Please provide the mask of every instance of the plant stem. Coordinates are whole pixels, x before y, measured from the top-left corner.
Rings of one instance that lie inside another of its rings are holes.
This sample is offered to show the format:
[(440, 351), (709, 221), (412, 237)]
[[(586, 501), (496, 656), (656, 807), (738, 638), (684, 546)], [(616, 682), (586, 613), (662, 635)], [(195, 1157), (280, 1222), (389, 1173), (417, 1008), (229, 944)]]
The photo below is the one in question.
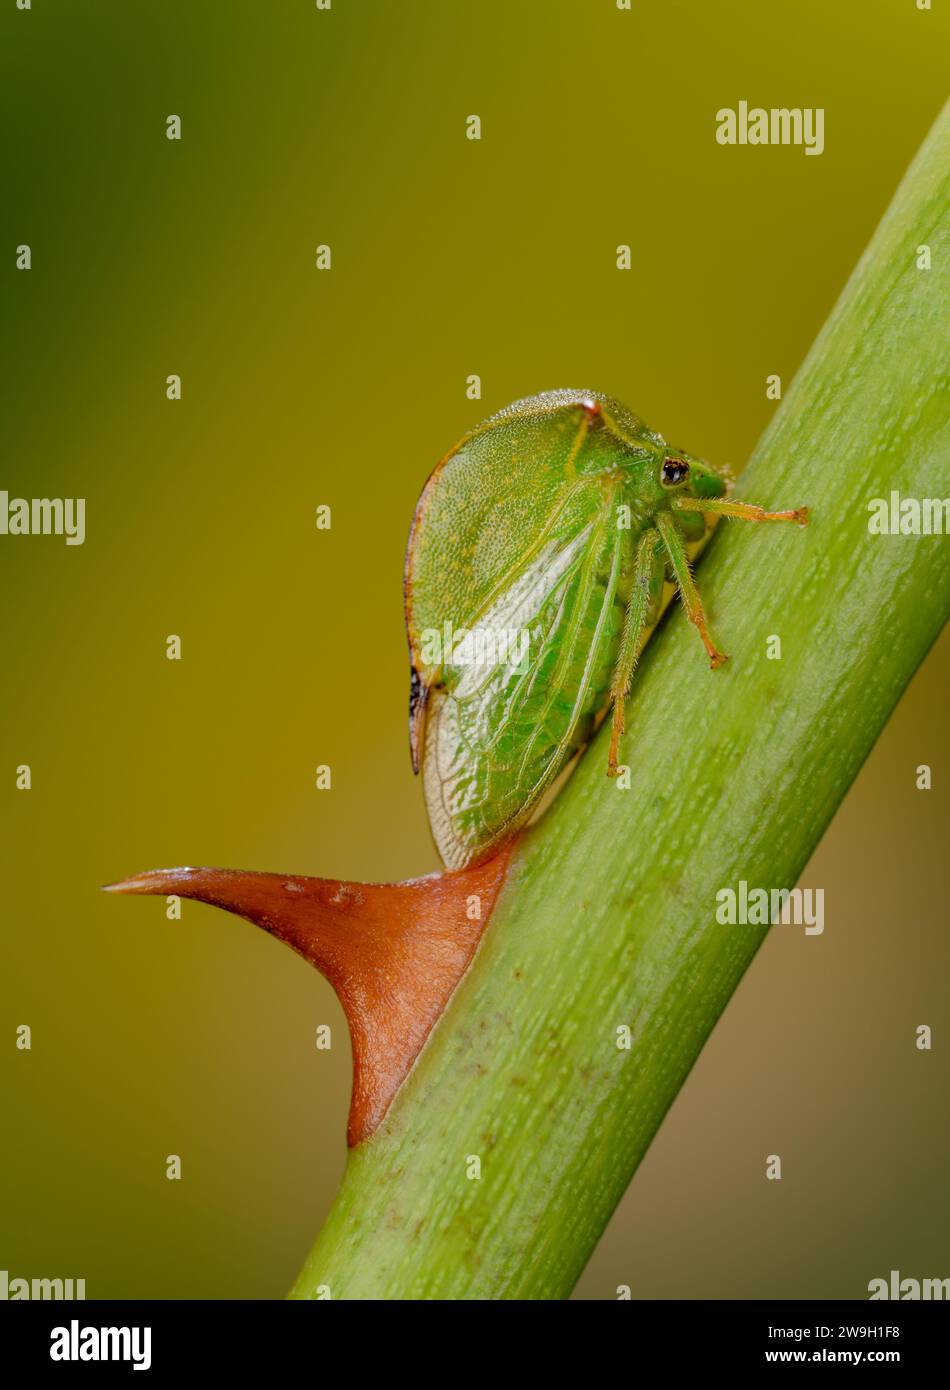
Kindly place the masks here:
[[(950, 496), (945, 372), (950, 359), (947, 276), (950, 253), (950, 113), (942, 113), (748, 466), (737, 493), (769, 506), (810, 506), (809, 529), (721, 524), (702, 566), (703, 593), (718, 637), (733, 660), (713, 674), (682, 612), (671, 613), (642, 658), (620, 754), (633, 770), (630, 790), (608, 781), (606, 728), (543, 820), (522, 839), (481, 948), (376, 1135), (353, 1150), (342, 1189), (291, 1296), (377, 1299), (560, 1298), (567, 1297), (655, 1132), (768, 928), (717, 922), (717, 891), (740, 883), (772, 889), (793, 886), (906, 685), (950, 613), (950, 568), (940, 535), (869, 535), (871, 498)], [(933, 270), (917, 269), (918, 247), (929, 245)], [(767, 638), (781, 637), (781, 660), (766, 658)], [(621, 1026), (631, 1029), (631, 1049), (616, 1045)]]

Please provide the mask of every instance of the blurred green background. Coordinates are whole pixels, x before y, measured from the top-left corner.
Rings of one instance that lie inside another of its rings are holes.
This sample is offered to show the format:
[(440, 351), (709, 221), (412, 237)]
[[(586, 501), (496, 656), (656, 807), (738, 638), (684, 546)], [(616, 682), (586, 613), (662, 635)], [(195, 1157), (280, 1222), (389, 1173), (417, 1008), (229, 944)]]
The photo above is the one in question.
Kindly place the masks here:
[[(306, 0), (36, 0), (25, 13), (6, 0), (0, 20), (3, 113), (1, 486), (13, 495), (86, 497), (87, 543), (0, 537), (3, 609), (2, 833), (3, 893), (0, 1267), (25, 1277), (86, 1277), (88, 1297), (276, 1297), (287, 1291), (342, 1174), (350, 1067), (344, 1020), (331, 989), (300, 960), (248, 925), (196, 904), (170, 923), (162, 899), (110, 900), (97, 885), (149, 867), (198, 862), (362, 879), (404, 878), (437, 866), (406, 747), (407, 666), (401, 620), (401, 563), (412, 506), (431, 467), (466, 428), (518, 396), (569, 384), (615, 393), (681, 446), (739, 467), (772, 413), (765, 376), (792, 377), (946, 95), (947, 7), (812, 0), (634, 1), (582, 0), (334, 0), (329, 12)], [(824, 937), (779, 928), (765, 946), (681, 1094), (581, 1282), (578, 1297), (611, 1297), (622, 1282), (638, 1297), (863, 1297), (872, 1276), (948, 1274), (946, 814), (948, 642), (942, 641), (916, 679), (805, 875), (827, 891)], [(825, 107), (825, 150), (719, 147), (714, 113), (738, 103)], [(782, 1154), (783, 1182), (764, 1181), (768, 1153)], [(915, 767), (933, 765), (934, 791), (915, 791)], [(934, 1027), (934, 1051), (915, 1050), (917, 1024)], [(182, 1155), (183, 1181), (165, 1180), (167, 1154)], [(333, 791), (315, 790), (314, 768), (332, 766)], [(33, 790), (14, 789), (18, 764), (32, 765)], [(314, 1048), (319, 1023), (332, 1024), (334, 1049)], [(32, 246), (32, 271), (13, 268), (18, 244)], [(615, 269), (617, 244), (632, 246), (633, 270)], [(14, 1047), (19, 1023), (33, 1027), (32, 1051)], [(332, 246), (331, 271), (314, 269), (319, 243)], [(182, 400), (165, 399), (168, 374), (182, 375)], [(332, 530), (314, 528), (319, 503), (332, 506)], [(465, 139), (467, 115), (481, 116), (482, 141)], [(170, 633), (182, 636), (183, 660), (164, 657)], [(182, 117), (182, 141), (165, 139), (170, 113)], [(466, 398), (471, 373), (482, 377), (482, 400)]]

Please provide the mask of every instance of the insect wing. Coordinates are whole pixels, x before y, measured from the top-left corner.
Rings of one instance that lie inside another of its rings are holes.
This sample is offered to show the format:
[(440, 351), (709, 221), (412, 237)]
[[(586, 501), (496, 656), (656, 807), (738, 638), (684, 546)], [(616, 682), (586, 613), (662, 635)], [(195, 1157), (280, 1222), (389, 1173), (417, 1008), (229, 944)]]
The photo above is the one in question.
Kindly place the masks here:
[(620, 538), (610, 534), (602, 519), (589, 524), (567, 544), (552, 542), (485, 615), (482, 645), (464, 639), (444, 668), (442, 684), (431, 692), (423, 755), (424, 786), (433, 836), (447, 866), (454, 869), (487, 857), (499, 843), (527, 819), (548, 786), (573, 753), (587, 741), (594, 718), (602, 706), (622, 618), (616, 595)]

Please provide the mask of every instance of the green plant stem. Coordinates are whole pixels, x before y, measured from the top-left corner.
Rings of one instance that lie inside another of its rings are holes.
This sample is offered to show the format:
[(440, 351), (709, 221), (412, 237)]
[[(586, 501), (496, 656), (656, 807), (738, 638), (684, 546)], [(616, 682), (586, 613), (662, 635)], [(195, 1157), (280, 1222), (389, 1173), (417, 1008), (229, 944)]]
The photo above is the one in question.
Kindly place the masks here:
[[(567, 1297), (650, 1141), (768, 928), (718, 923), (716, 892), (739, 883), (774, 888), (793, 886), (898, 699), (950, 612), (950, 569), (943, 537), (868, 534), (871, 498), (950, 496), (947, 419), (950, 115), (941, 115), (744, 474), (738, 493), (769, 505), (810, 505), (810, 528), (722, 524), (702, 566), (702, 586), (716, 634), (733, 660), (712, 674), (681, 611), (671, 613), (645, 653), (633, 690), (622, 757), (633, 771), (626, 791), (605, 778), (608, 730), (604, 729), (547, 815), (523, 840), (480, 950), (375, 1137), (352, 1152), (342, 1189), (292, 1295), (311, 1298), (325, 1285), (333, 1298), (560, 1298)], [(933, 270), (916, 267), (921, 245), (930, 245)], [(781, 660), (766, 659), (771, 634), (781, 637)], [(632, 1029), (631, 1050), (617, 1048), (617, 1028)], [(480, 1158), (481, 1178), (470, 1179), (471, 1155)]]

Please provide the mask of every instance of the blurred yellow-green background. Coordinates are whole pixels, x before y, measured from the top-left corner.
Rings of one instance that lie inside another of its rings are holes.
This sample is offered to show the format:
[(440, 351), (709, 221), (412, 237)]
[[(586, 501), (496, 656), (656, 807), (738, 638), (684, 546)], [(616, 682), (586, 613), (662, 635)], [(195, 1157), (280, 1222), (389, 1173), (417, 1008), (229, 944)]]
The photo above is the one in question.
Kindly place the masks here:
[[(412, 506), (431, 466), (468, 426), (518, 396), (568, 384), (613, 392), (683, 447), (740, 467), (773, 410), (764, 379), (794, 374), (946, 94), (947, 5), (812, 0), (634, 1), (628, 13), (611, 0), (331, 0), (136, 0), (6, 0), (0, 20), (4, 161), (0, 257), (4, 405), (0, 417), (0, 485), (13, 495), (86, 497), (87, 541), (0, 537), (3, 655), (0, 797), (3, 854), (1, 1268), (24, 1277), (85, 1277), (88, 1297), (278, 1297), (288, 1289), (330, 1203), (343, 1166), (350, 1063), (343, 1015), (329, 987), (300, 960), (249, 926), (196, 904), (168, 922), (163, 899), (110, 900), (97, 885), (148, 867), (194, 862), (372, 880), (410, 876), (437, 866), (407, 750), (401, 563)], [(918, 675), (806, 873), (827, 891), (824, 937), (778, 932), (765, 945), (680, 1096), (577, 1289), (580, 1298), (612, 1297), (623, 1282), (639, 1297), (865, 1297), (872, 1276), (948, 1274), (946, 844), (950, 644), (943, 640)], [(719, 147), (714, 114), (740, 102), (825, 109), (825, 150)], [(767, 1153), (783, 1155), (783, 1182), (763, 1181)], [(934, 790), (915, 790), (917, 764), (933, 765)], [(933, 1052), (915, 1050), (917, 1024), (933, 1026)], [(316, 765), (332, 766), (332, 791), (315, 790)], [(314, 1048), (318, 1024), (332, 1025), (332, 1051)], [(182, 1181), (164, 1177), (170, 1153), (182, 1155)], [(181, 635), (182, 661), (166, 660), (167, 635)], [(32, 790), (15, 789), (15, 768), (31, 765)], [(165, 399), (168, 375), (182, 376), (182, 400)], [(15, 1028), (32, 1027), (32, 1050), (16, 1050)], [(19, 244), (31, 245), (32, 270), (14, 268)], [(632, 270), (615, 269), (618, 244), (631, 246)], [(317, 505), (332, 507), (332, 529), (315, 529)], [(165, 139), (168, 115), (181, 116), (182, 140)], [(314, 267), (319, 244), (331, 246), (332, 269)], [(469, 115), (481, 117), (481, 141), (465, 138)]]

